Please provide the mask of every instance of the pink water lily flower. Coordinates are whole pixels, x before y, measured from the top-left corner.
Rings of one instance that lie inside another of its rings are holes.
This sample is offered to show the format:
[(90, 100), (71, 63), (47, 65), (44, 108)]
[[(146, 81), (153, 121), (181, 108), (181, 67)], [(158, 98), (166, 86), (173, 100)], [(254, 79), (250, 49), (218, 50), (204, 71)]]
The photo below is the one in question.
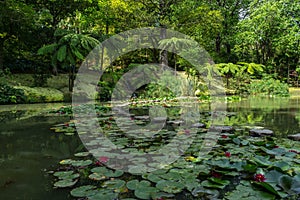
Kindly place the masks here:
[(231, 157), (231, 153), (230, 152), (226, 152), (224, 153), (226, 157)]
[(254, 180), (257, 182), (265, 182), (266, 178), (265, 177), (263, 174), (255, 174), (254, 176)]
[(99, 156), (99, 160), (98, 158), (99, 162), (103, 163), (107, 163), (109, 160), (109, 158), (105, 156), (101, 156), (100, 158)]

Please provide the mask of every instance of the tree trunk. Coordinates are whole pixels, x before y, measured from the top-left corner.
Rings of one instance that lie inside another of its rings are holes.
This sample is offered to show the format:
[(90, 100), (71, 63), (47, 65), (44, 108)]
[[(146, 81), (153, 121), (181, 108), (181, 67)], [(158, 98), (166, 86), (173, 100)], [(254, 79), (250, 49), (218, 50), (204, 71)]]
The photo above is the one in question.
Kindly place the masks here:
[(69, 92), (72, 92), (73, 91), (75, 76), (75, 66), (70, 66), (69, 71)]
[(215, 42), (216, 47), (215, 45), (216, 50), (216, 54), (217, 52), (219, 54), (221, 51), (221, 40), (220, 33), (216, 38), (216, 44)]
[(231, 45), (229, 43), (225, 43), (226, 49), (226, 56), (227, 62), (230, 62), (231, 52)]
[(56, 64), (54, 67), (53, 65), (52, 71), (53, 75), (57, 76), (58, 74), (58, 70)]
[[(160, 64), (166, 66), (168, 66), (168, 52), (166, 50), (162, 50), (160, 56)], [(162, 27), (160, 33), (160, 39), (162, 40), (166, 38), (166, 28), (164, 26), (160, 26)]]
[(4, 70), (4, 40), (2, 39), (0, 39), (0, 69)]

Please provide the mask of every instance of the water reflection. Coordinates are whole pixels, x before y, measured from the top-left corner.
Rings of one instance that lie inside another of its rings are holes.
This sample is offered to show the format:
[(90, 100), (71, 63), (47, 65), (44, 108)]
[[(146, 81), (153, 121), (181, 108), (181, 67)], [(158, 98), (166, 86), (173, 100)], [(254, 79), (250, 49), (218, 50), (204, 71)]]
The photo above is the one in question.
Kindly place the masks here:
[(46, 171), (54, 167), (61, 159), (72, 156), (81, 143), (77, 137), (67, 137), (63, 135), (56, 135), (49, 130), (52, 125), (69, 120), (69, 117), (55, 117), (35, 116), (34, 112), (42, 112), (34, 106), (27, 110), (10, 111), (6, 110), (0, 114), (2, 120), (0, 124), (0, 199), (69, 199), (68, 191), (56, 190), (52, 190), (51, 176), (47, 175)]
[(292, 134), (300, 132), (299, 124), (300, 116), (300, 98), (260, 98), (251, 98), (238, 102), (229, 103), (226, 109), (230, 112), (234, 112), (234, 115), (227, 118), (225, 123), (228, 125), (245, 126), (261, 126), (274, 131), (277, 136), (285, 136), (288, 134)]

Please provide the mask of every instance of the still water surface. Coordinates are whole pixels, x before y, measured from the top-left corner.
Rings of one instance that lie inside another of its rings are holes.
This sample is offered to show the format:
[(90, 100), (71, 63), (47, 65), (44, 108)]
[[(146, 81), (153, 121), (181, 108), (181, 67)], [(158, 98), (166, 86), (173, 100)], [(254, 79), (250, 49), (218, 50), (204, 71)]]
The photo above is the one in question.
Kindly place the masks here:
[(63, 200), (68, 199), (68, 191), (64, 190), (52, 190), (52, 180), (51, 176), (47, 174), (48, 170), (54, 169), (54, 167), (60, 160), (73, 154), (76, 148), (80, 144), (80, 140), (62, 135), (58, 136), (49, 130), (52, 125), (63, 122), (70, 118), (57, 116), (48, 116), (38, 113), (45, 111), (45, 108), (49, 108), (60, 106), (59, 104), (47, 105), (38, 104), (34, 105), (0, 106), (0, 199), (12, 200), (13, 199), (30, 199), (34, 200), (47, 199), (52, 199)]
[[(55, 169), (59, 161), (73, 155), (82, 145), (79, 138), (75, 136), (69, 136), (55, 134), (50, 129), (51, 126), (68, 121), (71, 118), (55, 115), (50, 115), (45, 111), (55, 108), (59, 108), (63, 104), (34, 104), (36, 105), (0, 106), (0, 199), (31, 199), (35, 200), (44, 199), (55, 199), (60, 200), (70, 199), (68, 190), (56, 190), (52, 188), (53, 180), (51, 175), (48, 175), (47, 171)], [(251, 98), (239, 102), (227, 103), (227, 110), (230, 114), (223, 120), (226, 125), (246, 127), (253, 127), (258, 126), (267, 128), (273, 130), (277, 136), (284, 136), (300, 132), (299, 124), (300, 118), (300, 98), (278, 98), (274, 99), (260, 98)], [(204, 111), (209, 111), (209, 106), (204, 104), (199, 106)]]

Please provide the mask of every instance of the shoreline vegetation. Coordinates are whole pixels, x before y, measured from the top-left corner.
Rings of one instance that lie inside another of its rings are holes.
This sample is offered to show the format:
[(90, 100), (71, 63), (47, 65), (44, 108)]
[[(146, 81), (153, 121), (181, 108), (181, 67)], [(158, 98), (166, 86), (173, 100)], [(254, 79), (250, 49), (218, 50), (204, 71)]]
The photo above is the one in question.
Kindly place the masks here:
[[(72, 102), (72, 92), (69, 91), (68, 84), (68, 74), (61, 74), (54, 76), (47, 77), (41, 86), (36, 86), (35, 74), (7, 74), (0, 77), (0, 87), (1, 91), (0, 100), (0, 104), (22, 104), (41, 103)], [(165, 91), (164, 86), (150, 85), (147, 87), (137, 91), (140, 96), (132, 98), (132, 104), (136, 104), (139, 102), (143, 103), (160, 102), (158, 101), (167, 102), (181, 101), (183, 99), (197, 99), (201, 102), (211, 100), (211, 96), (207, 90), (205, 89), (199, 92), (199, 89), (196, 90), (194, 96), (176, 96), (169, 91)], [(223, 95), (227, 101), (238, 101), (247, 96), (261, 96), (272, 97), (283, 96), (298, 97), (300, 93), (300, 88), (292, 87), (288, 87), (287, 84), (279, 87), (284, 87), (282, 94), (273, 94), (271, 90), (266, 94), (266, 89), (261, 86), (251, 86), (262, 81), (263, 80), (253, 80), (251, 84), (244, 85), (242, 90), (250, 90), (239, 95), (240, 88), (225, 88), (225, 94)], [(113, 88), (113, 85), (108, 87), (102, 87), (105, 97), (104, 99), (100, 93), (96, 99), (102, 102), (107, 102)], [(160, 96), (153, 96), (155, 90)], [(276, 90), (276, 84), (272, 89)], [(274, 81), (277, 84), (281, 84), (280, 82)], [(104, 81), (100, 81), (99, 84), (103, 83)], [(272, 84), (268, 86), (272, 88)], [(249, 91), (253, 89), (253, 92)]]

